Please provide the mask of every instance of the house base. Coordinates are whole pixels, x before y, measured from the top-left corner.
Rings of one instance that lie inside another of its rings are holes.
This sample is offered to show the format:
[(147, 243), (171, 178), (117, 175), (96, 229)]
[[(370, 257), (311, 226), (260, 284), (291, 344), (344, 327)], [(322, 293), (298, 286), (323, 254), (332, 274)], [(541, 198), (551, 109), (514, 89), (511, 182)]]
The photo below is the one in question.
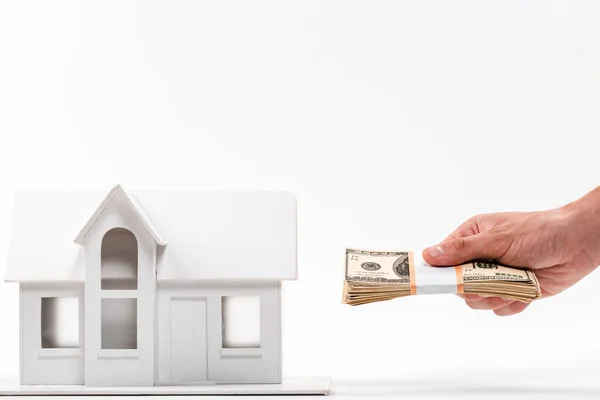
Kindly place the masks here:
[(83, 396), (87, 395), (94, 396), (121, 396), (158, 395), (162, 396), (201, 395), (253, 395), (330, 395), (331, 379), (320, 377), (317, 378), (285, 378), (281, 384), (222, 384), (195, 386), (164, 386), (142, 387), (89, 387), (81, 385), (20, 385), (16, 382), (0, 380), (0, 396)]

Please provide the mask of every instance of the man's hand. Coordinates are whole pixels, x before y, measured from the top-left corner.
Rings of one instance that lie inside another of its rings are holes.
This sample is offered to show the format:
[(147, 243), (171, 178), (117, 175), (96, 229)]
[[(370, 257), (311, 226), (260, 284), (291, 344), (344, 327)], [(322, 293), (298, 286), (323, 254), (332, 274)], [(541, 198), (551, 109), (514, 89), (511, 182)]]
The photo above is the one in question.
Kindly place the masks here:
[[(452, 266), (476, 259), (494, 259), (508, 266), (532, 268), (540, 284), (543, 298), (557, 294), (572, 286), (591, 272), (600, 264), (600, 187), (576, 201), (558, 209), (534, 212), (515, 212), (477, 215), (464, 223), (439, 244), (423, 251), (423, 259), (432, 266)], [(510, 299), (463, 294), (461, 296), (471, 308), (479, 310), (493, 310), (496, 315), (505, 316), (521, 313), (529, 304)]]

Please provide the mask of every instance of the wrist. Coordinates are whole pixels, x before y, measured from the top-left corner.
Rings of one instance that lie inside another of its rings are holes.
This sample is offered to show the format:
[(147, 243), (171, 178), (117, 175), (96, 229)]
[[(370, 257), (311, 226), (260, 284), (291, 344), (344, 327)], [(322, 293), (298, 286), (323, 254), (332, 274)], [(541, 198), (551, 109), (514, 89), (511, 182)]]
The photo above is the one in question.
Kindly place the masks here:
[(600, 265), (600, 186), (580, 198), (560, 208), (560, 211), (565, 214), (565, 219), (568, 221), (565, 227), (569, 232), (569, 236), (580, 246), (582, 251), (586, 253), (588, 257), (596, 266)]

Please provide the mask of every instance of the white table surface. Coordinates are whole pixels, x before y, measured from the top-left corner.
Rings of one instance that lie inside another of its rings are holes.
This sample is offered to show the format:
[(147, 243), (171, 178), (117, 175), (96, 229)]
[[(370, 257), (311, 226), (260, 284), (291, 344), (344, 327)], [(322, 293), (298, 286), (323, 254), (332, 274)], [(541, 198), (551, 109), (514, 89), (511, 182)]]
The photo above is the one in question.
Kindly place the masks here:
[(512, 384), (504, 382), (488, 383), (438, 381), (433, 383), (417, 382), (387, 381), (369, 381), (359, 382), (337, 381), (333, 380), (331, 396), (342, 399), (365, 399), (382, 398), (417, 399), (421, 400), (446, 398), (453, 399), (562, 399), (570, 398), (600, 399), (600, 386), (596, 387), (569, 385), (562, 387), (540, 383), (530, 385), (524, 384)]
[[(469, 381), (459, 382), (448, 379), (437, 379), (433, 382), (419, 381), (385, 380), (377, 381), (373, 380), (355, 381), (333, 379), (330, 396), (250, 396), (254, 400), (270, 400), (281, 397), (297, 399), (306, 399), (331, 398), (355, 400), (365, 399), (382, 399), (389, 398), (426, 400), (427, 399), (539, 399), (600, 399), (600, 383), (588, 380), (580, 382), (573, 381), (556, 383), (556, 379), (550, 379), (546, 382), (542, 381), (533, 382), (529, 381), (493, 382), (493, 380), (485, 381)], [(93, 396), (94, 400), (106, 399), (113, 400), (121, 398), (131, 400), (131, 396)], [(222, 400), (224, 396), (185, 396), (185, 398), (197, 398), (203, 400), (213, 399)], [(161, 400), (174, 399), (169, 396), (150, 396), (151, 400)], [(25, 397), (37, 400), (56, 398), (48, 396)], [(68, 396), (69, 399), (85, 396)]]

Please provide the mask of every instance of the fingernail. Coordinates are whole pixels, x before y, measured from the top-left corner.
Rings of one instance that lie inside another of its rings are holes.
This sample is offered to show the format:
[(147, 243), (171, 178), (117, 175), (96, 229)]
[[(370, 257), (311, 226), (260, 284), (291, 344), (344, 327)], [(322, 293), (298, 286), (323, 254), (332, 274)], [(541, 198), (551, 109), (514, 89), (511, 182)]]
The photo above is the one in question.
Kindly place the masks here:
[(442, 255), (443, 253), (443, 251), (441, 247), (439, 246), (433, 246), (431, 247), (430, 247), (425, 250), (430, 256), (434, 257), (438, 257)]

